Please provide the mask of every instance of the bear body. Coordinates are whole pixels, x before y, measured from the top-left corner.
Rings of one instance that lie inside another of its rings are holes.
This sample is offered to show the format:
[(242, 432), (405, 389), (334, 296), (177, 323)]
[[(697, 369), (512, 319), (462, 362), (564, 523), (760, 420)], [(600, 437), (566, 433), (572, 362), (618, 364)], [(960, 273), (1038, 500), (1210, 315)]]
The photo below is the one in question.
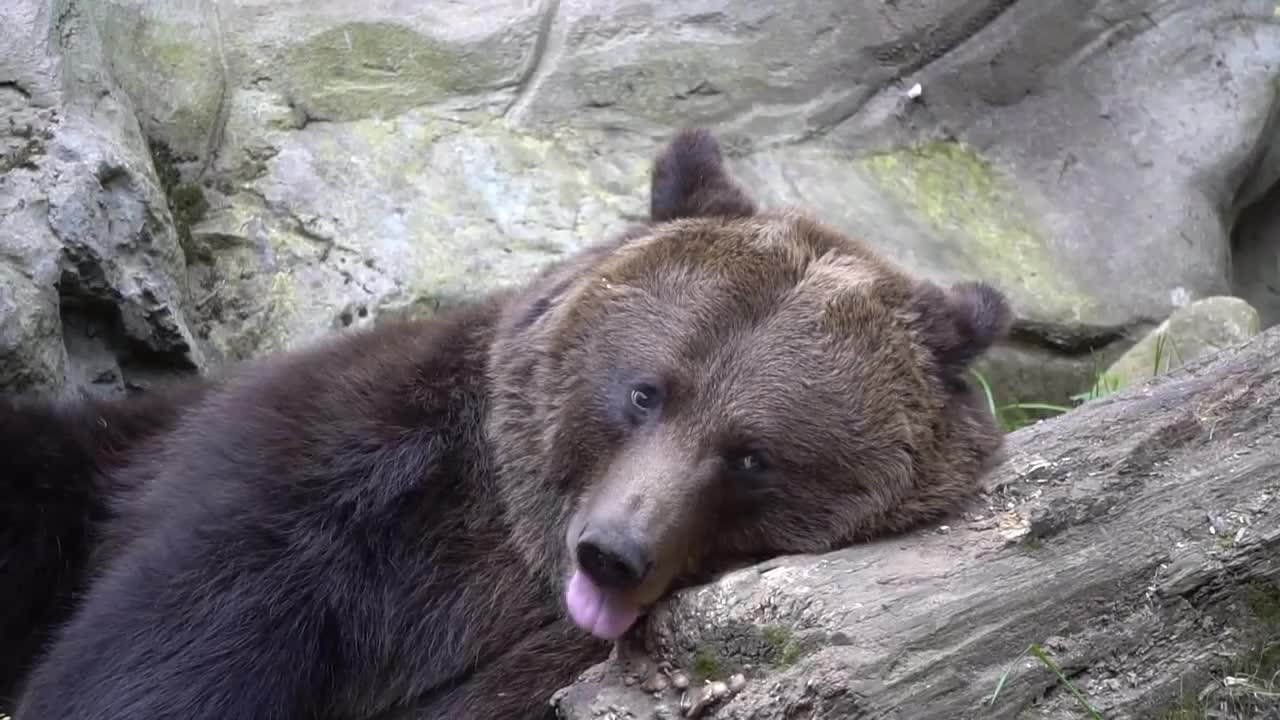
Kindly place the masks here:
[[(306, 718), (380, 717), (413, 700), (425, 718), (529, 717), (583, 663), (598, 659), (608, 647), (565, 621), (550, 585), (529, 571), (508, 542), (483, 440), (484, 346), (492, 332), (494, 314), (484, 306), (426, 326), (387, 326), (254, 368), (207, 393), (175, 427), (145, 439), (130, 453), (133, 461), (114, 472), (113, 518), (102, 526), (93, 564), (103, 569), (32, 681), (31, 693), (16, 717), (51, 718), (187, 717)], [(97, 414), (109, 426), (116, 421), (108, 407)]]
[(4, 508), (0, 581), (31, 592), (6, 599), (0, 644), (21, 649), (0, 670), (16, 720), (138, 718), (546, 718), (550, 694), (596, 661), (666, 592), (727, 566), (783, 553), (820, 552), (941, 517), (975, 494), (1000, 445), (1000, 432), (962, 374), (1009, 327), (1010, 311), (998, 291), (976, 282), (946, 289), (911, 278), (847, 237), (795, 211), (761, 211), (725, 173), (719, 147), (706, 131), (684, 131), (659, 156), (653, 172), (650, 221), (572, 256), (519, 289), (504, 291), (428, 320), (382, 325), (143, 398), (79, 403), (0, 402)]

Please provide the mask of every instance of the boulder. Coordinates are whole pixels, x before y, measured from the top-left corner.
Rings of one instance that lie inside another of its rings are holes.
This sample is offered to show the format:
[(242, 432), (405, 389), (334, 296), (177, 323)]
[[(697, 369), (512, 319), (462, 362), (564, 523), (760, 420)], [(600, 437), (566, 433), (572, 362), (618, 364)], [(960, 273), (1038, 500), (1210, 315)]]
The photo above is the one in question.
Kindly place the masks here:
[[(818, 556), (787, 556), (724, 575), (710, 584), (681, 591), (658, 605), (613, 655), (554, 696), (552, 703), (561, 720), (685, 717), (680, 700), (696, 699), (716, 683), (724, 695), (699, 715), (705, 719), (986, 718), (1263, 718), (1279, 711), (1280, 625), (1280, 445), (1273, 424), (1280, 407), (1280, 327), (1010, 435), (1005, 460), (989, 479), (987, 496), (951, 523)], [(653, 681), (659, 667), (688, 675), (687, 690)]]
[[(1271, 2), (1007, 2), (996, 0), (909, 3), (635, 2), (422, 4), (403, 0), (262, 3), (252, 0), (155, 3), (138, 0), (17, 0), (8, 6), (0, 90), (19, 114), (55, 112), (80, 157), (62, 173), (38, 161), (30, 179), (43, 189), (5, 190), (9, 198), (94, 193), (92, 173), (125, 166), (134, 219), (158, 237), (148, 290), (156, 297), (123, 310), (136, 336), (139, 312), (154, 318), (147, 342), (202, 366), (248, 358), (393, 314), (428, 312), (518, 279), (643, 213), (647, 163), (657, 144), (678, 126), (709, 124), (724, 138), (735, 169), (765, 204), (803, 204), (927, 275), (944, 280), (981, 277), (1008, 289), (1020, 314), (1015, 340), (987, 366), (1000, 396), (1058, 402), (1090, 385), (1095, 374), (1176, 307), (1217, 294), (1246, 296), (1271, 318), (1264, 261), (1251, 272), (1228, 263), (1234, 226), (1236, 245), (1266, 260), (1268, 225), (1257, 209), (1280, 175), (1273, 136), (1280, 37)], [(16, 268), (23, 282), (5, 280), (5, 296), (43, 298), (0, 336), (23, 336), (44, 349), (21, 352), (33, 378), (63, 376), (50, 276)], [(33, 240), (52, 231), (35, 218), (23, 241), (60, 278), (65, 239)], [(26, 92), (29, 76), (51, 77), (52, 95)], [(123, 276), (142, 272), (135, 261), (101, 259)]]
[(1164, 321), (1125, 353), (1102, 374), (1092, 390), (1096, 394), (1111, 392), (1178, 367), (1186, 362), (1248, 339), (1260, 333), (1259, 312), (1242, 299), (1228, 296), (1219, 296), (1196, 301), (1176, 310)]
[(0, 276), (0, 385), (14, 390), (120, 392), (159, 373), (197, 372), (205, 367), (204, 356), (186, 321), (185, 262), (162, 189), (130, 98), (118, 88), (104, 66), (101, 38), (78, 7), (19, 2), (0, 10), (0, 97), (9, 122), (0, 128)]

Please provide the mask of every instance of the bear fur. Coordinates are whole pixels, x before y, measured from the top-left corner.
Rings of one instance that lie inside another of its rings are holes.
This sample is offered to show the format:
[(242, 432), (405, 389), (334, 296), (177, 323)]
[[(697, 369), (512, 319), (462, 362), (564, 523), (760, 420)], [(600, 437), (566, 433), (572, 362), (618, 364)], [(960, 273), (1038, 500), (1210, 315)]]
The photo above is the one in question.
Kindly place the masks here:
[(705, 129), (680, 132), (654, 162), (650, 220), (552, 266), (523, 288), (503, 291), (427, 320), (385, 324), (139, 398), (59, 403), (11, 399), (0, 404), (0, 473), (3, 477), (0, 583), (5, 588), (0, 687), (17, 720), (148, 718), (547, 718), (550, 694), (608, 653), (609, 645), (670, 590), (727, 567), (784, 553), (820, 552), (943, 517), (973, 496), (1001, 446), (1001, 432), (963, 375), (974, 360), (1007, 333), (1012, 315), (1002, 294), (981, 282), (945, 288), (910, 277), (856, 241), (795, 210), (761, 211), (727, 175), (718, 143)]

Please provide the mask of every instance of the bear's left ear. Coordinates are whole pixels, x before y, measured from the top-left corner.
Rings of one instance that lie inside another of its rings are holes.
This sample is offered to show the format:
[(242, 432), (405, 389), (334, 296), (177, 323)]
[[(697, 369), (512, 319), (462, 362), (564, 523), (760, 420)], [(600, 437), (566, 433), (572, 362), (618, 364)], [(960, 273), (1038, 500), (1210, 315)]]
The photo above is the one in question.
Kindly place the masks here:
[(917, 291), (916, 304), (924, 343), (933, 351), (942, 374), (947, 380), (956, 378), (993, 345), (1007, 337), (1013, 324), (1014, 314), (1004, 294), (988, 284), (981, 282), (959, 283), (945, 290), (930, 282), (923, 282)]
[(755, 204), (729, 176), (725, 168), (720, 145), (708, 129), (696, 128), (680, 131), (670, 142), (654, 163), (651, 178), (651, 201), (650, 220), (655, 223), (683, 218), (712, 216), (733, 217), (745, 217), (755, 214)]

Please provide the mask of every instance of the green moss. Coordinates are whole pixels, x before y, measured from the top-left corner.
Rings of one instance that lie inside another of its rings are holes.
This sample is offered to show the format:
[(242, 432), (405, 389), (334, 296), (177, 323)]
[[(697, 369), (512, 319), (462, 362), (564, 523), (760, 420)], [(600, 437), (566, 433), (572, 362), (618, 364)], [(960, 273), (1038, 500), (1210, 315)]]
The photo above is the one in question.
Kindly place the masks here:
[(162, 190), (167, 197), (171, 194), (173, 189), (182, 179), (177, 169), (175, 156), (166, 142), (151, 139), (148, 146), (154, 168)]
[(488, 56), (433, 39), (394, 22), (352, 22), (331, 28), (310, 37), (285, 53), (283, 60), (294, 102), (307, 117), (334, 120), (348, 120), (379, 115), (390, 115), (451, 96), (477, 91), (499, 82), (506, 71)]
[(36, 170), (35, 158), (44, 154), (45, 146), (41, 138), (30, 137), (23, 143), (15, 147), (9, 152), (0, 155), (0, 176), (16, 168)]
[[(1241, 666), (1255, 677), (1269, 679), (1274, 683), (1280, 673), (1280, 633), (1276, 633), (1268, 637), (1267, 641), (1256, 645), (1247, 653), (1243, 656)], [(1272, 691), (1274, 692), (1278, 689), (1273, 687)]]
[(792, 665), (799, 659), (801, 654), (799, 646), (795, 644), (789, 644), (784, 650), (780, 659), (780, 664), (785, 667)]
[(699, 682), (717, 677), (721, 667), (721, 661), (714, 649), (704, 644), (698, 648), (694, 655), (690, 670), (694, 677)]
[(1077, 321), (1093, 312), (1095, 302), (1063, 272), (1015, 193), (985, 159), (969, 148), (955, 141), (933, 141), (923, 145), (870, 156), (864, 160), (866, 167), (886, 191), (932, 225), (941, 234), (955, 239), (953, 265), (973, 276), (990, 278), (1015, 295), (1022, 307), (1045, 320)]
[(139, 118), (147, 135), (162, 137), (184, 155), (204, 152), (217, 120), (224, 93), (223, 68), (211, 28), (199, 14), (144, 10), (145, 4), (92, 3), (87, 6), (99, 31), (112, 76), (139, 109)]
[(1254, 582), (1246, 587), (1245, 600), (1247, 606), (1254, 617), (1268, 627), (1280, 631), (1280, 587), (1272, 583)]
[(1157, 720), (1202, 720), (1204, 716), (1204, 711), (1200, 706), (1196, 693), (1186, 689), (1174, 704), (1165, 709), (1157, 716)]
[[(1244, 588), (1244, 604), (1250, 615), (1241, 628), (1241, 635), (1252, 639), (1241, 651), (1211, 667), (1203, 678), (1206, 685), (1211, 678), (1215, 679), (1207, 692), (1199, 692), (1199, 686), (1184, 689), (1173, 703), (1153, 715), (1160, 720), (1206, 720), (1219, 717), (1255, 717), (1280, 691), (1280, 587), (1273, 582), (1252, 582)], [(1237, 679), (1228, 689), (1219, 679), (1227, 677)]]
[(208, 204), (202, 188), (196, 183), (182, 183), (175, 187), (169, 198), (171, 210), (176, 224), (184, 228), (189, 232), (189, 227), (203, 219), (208, 209)]
[(769, 625), (762, 629), (762, 636), (770, 648), (770, 661), (784, 667), (792, 665), (799, 659), (802, 654), (801, 642), (800, 644), (790, 629), (777, 625)]
[(792, 629), (778, 624), (758, 625), (736, 623), (724, 629), (725, 635), (698, 643), (690, 654), (682, 654), (674, 660), (687, 670), (691, 678), (699, 682), (710, 679), (725, 679), (735, 673), (747, 672), (749, 667), (769, 666), (788, 667), (795, 665), (802, 657), (819, 646), (822, 641), (814, 637), (801, 638)]
[(204, 219), (209, 207), (203, 189), (196, 183), (183, 182), (177, 169), (174, 156), (169, 146), (162, 141), (154, 140), (148, 142), (154, 168), (171, 215), (180, 245), (189, 259), (196, 257), (204, 257), (208, 254), (193, 245), (191, 227)]
[(761, 635), (775, 653), (780, 654), (792, 637), (790, 632), (787, 628), (776, 625), (771, 625), (763, 627)]
[(1255, 717), (1270, 706), (1271, 700), (1280, 690), (1277, 676), (1280, 672), (1280, 635), (1274, 635), (1256, 642), (1243, 652), (1230, 658), (1211, 674), (1217, 678), (1228, 677), (1237, 678), (1236, 694), (1227, 693), (1217, 681), (1210, 692), (1199, 692), (1191, 688), (1184, 689), (1173, 703), (1153, 715), (1158, 720), (1209, 720), (1213, 718), (1238, 718)]

